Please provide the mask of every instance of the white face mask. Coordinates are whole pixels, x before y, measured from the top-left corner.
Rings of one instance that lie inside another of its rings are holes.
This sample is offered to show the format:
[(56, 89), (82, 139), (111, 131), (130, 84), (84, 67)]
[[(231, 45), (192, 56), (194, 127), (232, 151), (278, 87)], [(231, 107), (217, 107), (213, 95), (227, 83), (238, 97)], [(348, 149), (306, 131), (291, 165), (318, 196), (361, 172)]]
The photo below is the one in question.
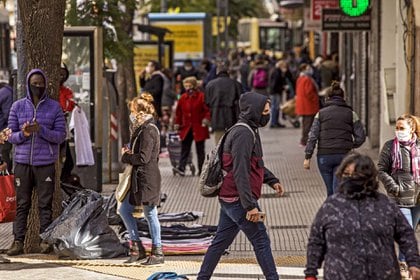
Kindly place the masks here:
[(398, 141), (405, 142), (409, 141), (412, 137), (412, 136), (409, 130), (402, 130), (398, 131), (395, 131), (396, 136), (398, 139)]
[(134, 123), (137, 121), (136, 115), (132, 114), (130, 114), (129, 117), (131, 122)]

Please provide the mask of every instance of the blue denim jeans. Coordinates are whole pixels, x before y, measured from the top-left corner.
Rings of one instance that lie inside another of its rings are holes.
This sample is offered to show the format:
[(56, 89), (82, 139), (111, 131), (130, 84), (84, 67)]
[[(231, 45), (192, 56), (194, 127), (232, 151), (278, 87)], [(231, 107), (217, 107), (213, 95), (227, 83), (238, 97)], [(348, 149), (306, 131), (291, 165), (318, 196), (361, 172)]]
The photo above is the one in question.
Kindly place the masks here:
[(239, 201), (232, 203), (227, 203), (220, 200), (221, 208), (219, 222), (215, 238), (207, 251), (201, 266), (197, 279), (198, 280), (210, 279), (222, 255), (231, 244), (239, 232), (239, 230), (242, 230), (252, 244), (256, 257), (266, 279), (271, 280), (275, 280), (279, 279), (271, 250), (269, 237), (267, 233), (264, 223), (260, 222), (255, 223), (247, 220), (246, 215), (247, 211), (244, 209)]
[(135, 207), (129, 202), (129, 194), (127, 194), (126, 197), (121, 204), (119, 210), (119, 215), (120, 215), (127, 230), (128, 231), (130, 240), (140, 241), (138, 230), (137, 223), (136, 219), (132, 216)]
[[(420, 217), (420, 206), (415, 206), (417, 207), (407, 208), (400, 208), (400, 210), (403, 214), (409, 223), (411, 227), (415, 228), (413, 229), (415, 230), (418, 223), (419, 223)], [(404, 262), (406, 260), (405, 259), (404, 255), (400, 252), (399, 253), (398, 258), (400, 262)]]
[(271, 125), (275, 125), (279, 124), (279, 116), (280, 112), (279, 108), (281, 100), (282, 95), (280, 94), (272, 94), (271, 96), (270, 94), (271, 104), (271, 109), (270, 107), (271, 113)]
[(335, 192), (337, 188), (339, 183), (338, 179), (335, 175), (336, 171), (338, 167), (341, 163), (346, 154), (329, 154), (325, 155), (318, 155), (317, 160), (319, 171), (324, 182), (326, 186), (327, 192), (327, 196), (331, 195)]
[(161, 242), (161, 228), (158, 216), (157, 206), (153, 205), (154, 206), (144, 205), (143, 207), (144, 211), (144, 215), (149, 227), (149, 231), (151, 236), (152, 241), (152, 245), (159, 247), (162, 245)]

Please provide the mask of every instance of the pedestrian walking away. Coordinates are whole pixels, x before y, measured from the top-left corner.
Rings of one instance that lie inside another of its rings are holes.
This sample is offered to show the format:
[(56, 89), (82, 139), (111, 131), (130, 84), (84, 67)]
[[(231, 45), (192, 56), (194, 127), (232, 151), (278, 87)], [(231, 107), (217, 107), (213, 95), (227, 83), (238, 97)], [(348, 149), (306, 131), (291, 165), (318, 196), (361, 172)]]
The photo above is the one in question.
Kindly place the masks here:
[(242, 95), (239, 103), (240, 109), (239, 122), (246, 124), (236, 126), (227, 134), (223, 148), (223, 168), (227, 173), (223, 180), (218, 197), (221, 208), (218, 227), (215, 237), (205, 255), (197, 279), (199, 280), (210, 279), (222, 255), (231, 244), (240, 230), (244, 232), (248, 239), (252, 244), (258, 262), (266, 279), (272, 280), (279, 279), (270, 245), (270, 241), (264, 223), (260, 219), (261, 209), (258, 204), (263, 183), (270, 185), (281, 197), (284, 193), (284, 189), (277, 178), (264, 166), (262, 147), (258, 128), (267, 125), (270, 119), (270, 105), (268, 97), (259, 93), (249, 92)]
[(152, 240), (152, 246), (151, 255), (141, 264), (146, 265), (158, 265), (164, 263), (164, 257), (162, 249), (160, 223), (158, 219), (158, 215), (157, 206), (160, 200), (161, 180), (161, 176), (158, 164), (159, 156), (160, 138), (159, 131), (154, 122), (155, 109), (153, 105), (153, 97), (149, 94), (143, 93), (140, 97), (136, 97), (129, 103), (131, 126), (131, 136), (130, 145), (131, 149), (127, 147), (123, 147), (121, 151), (122, 155), (122, 162), (133, 166), (131, 179), (131, 186), (129, 191), (122, 203), (119, 209), (119, 213), (129, 234), (130, 242), (130, 257), (125, 263), (137, 262), (146, 258), (146, 253), (139, 236), (136, 220), (133, 215), (134, 212), (139, 206), (143, 208), (145, 218), (148, 224), (149, 230)]
[(386, 195), (378, 192), (379, 183), (377, 177), (378, 172), (372, 159), (367, 156), (356, 153), (351, 153), (343, 160), (337, 171), (337, 177), (341, 180), (337, 193), (327, 198), (316, 215), (311, 227), (307, 250), (307, 262), (305, 272), (306, 280), (315, 280), (318, 274), (317, 270), (323, 265), (324, 269), (324, 279), (345, 280), (360, 280), (375, 279), (392, 280), (401, 279), (399, 266), (394, 246), (394, 241), (398, 244), (406, 257), (409, 268), (414, 280), (420, 278), (420, 260), (417, 243), (414, 232), (394, 202), (388, 199)]
[(327, 188), (327, 196), (333, 195), (338, 185), (338, 179), (335, 174), (338, 167), (343, 159), (349, 151), (362, 145), (366, 138), (365, 132), (362, 124), (357, 114), (344, 100), (344, 92), (340, 87), (339, 82), (333, 82), (328, 91), (328, 97), (324, 107), (316, 114), (309, 133), (308, 140), (305, 150), (305, 159), (303, 165), (305, 169), (310, 169), (310, 160), (317, 144), (318, 144), (317, 156), (317, 160), (319, 171)]
[[(14, 242), (7, 252), (9, 256), (22, 254), (27, 227), (27, 220), (32, 201), (32, 193), (35, 187), (38, 195), (38, 201), (40, 224), (40, 234), (52, 223), (52, 204), (55, 182), (55, 163), (59, 155), (59, 146), (66, 138), (66, 126), (63, 112), (59, 103), (49, 98), (47, 88), (47, 78), (41, 69), (34, 69), (27, 74), (27, 93), (25, 97), (14, 102), (10, 111), (8, 126), (12, 132), (7, 141), (15, 145), (14, 161), (16, 162), (15, 170), (15, 180), (17, 207), (17, 212), (13, 227)], [(42, 253), (49, 253), (52, 248), (48, 243), (42, 241), (40, 245)]]
[[(384, 144), (378, 161), (379, 177), (385, 188), (389, 197), (396, 202), (408, 223), (415, 229), (420, 219), (420, 203), (419, 199), (420, 185), (420, 142), (418, 138), (420, 134), (420, 123), (418, 118), (409, 114), (405, 114), (397, 118), (395, 129), (395, 137)], [(402, 274), (408, 274), (408, 270), (406, 258), (401, 252), (399, 258)]]

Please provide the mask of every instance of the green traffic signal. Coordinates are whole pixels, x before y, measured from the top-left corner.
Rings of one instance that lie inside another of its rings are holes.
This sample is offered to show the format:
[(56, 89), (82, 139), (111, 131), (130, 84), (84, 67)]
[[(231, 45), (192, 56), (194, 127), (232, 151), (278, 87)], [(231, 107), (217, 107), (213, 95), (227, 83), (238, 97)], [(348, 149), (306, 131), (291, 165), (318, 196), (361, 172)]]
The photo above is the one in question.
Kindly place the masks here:
[(341, 10), (347, 15), (353, 17), (355, 17), (363, 15), (367, 10), (369, 6), (370, 2), (370, 0), (340, 0), (339, 2)]

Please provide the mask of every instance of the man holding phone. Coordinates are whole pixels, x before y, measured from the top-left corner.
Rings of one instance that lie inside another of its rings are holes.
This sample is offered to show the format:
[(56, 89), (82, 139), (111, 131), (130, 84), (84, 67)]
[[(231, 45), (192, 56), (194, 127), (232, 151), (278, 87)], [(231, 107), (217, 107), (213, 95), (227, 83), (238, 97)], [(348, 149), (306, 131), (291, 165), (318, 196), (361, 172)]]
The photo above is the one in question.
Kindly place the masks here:
[(271, 280), (279, 279), (271, 250), (269, 237), (263, 222), (265, 215), (260, 209), (258, 201), (263, 183), (270, 185), (277, 193), (280, 198), (284, 193), (284, 189), (277, 178), (264, 166), (262, 145), (258, 130), (259, 127), (264, 127), (270, 121), (270, 102), (267, 96), (257, 93), (249, 92), (241, 95), (239, 102), (240, 111), (239, 122), (243, 124), (235, 126), (226, 136), (223, 148), (223, 170), (227, 172), (224, 178), (219, 194), (219, 200), (221, 207), (219, 222), (216, 235), (204, 258), (197, 280), (210, 279), (221, 256), (231, 244), (240, 230), (244, 232), (248, 239), (252, 244), (258, 262), (266, 279)]
[[(34, 69), (27, 74), (27, 96), (13, 103), (9, 116), (8, 125), (11, 131), (8, 141), (15, 145), (15, 181), (17, 205), (17, 213), (13, 226), (14, 242), (6, 254), (13, 256), (23, 254), (23, 248), (27, 225), (27, 220), (31, 204), (32, 191), (36, 189), (38, 196), (40, 227), (40, 234), (52, 223), (52, 203), (55, 183), (55, 162), (58, 158), (59, 146), (65, 139), (66, 134), (65, 119), (59, 103), (49, 98), (46, 87), (47, 81), (45, 74), (39, 69)], [(49, 253), (52, 247), (42, 241), (40, 245), (42, 253)]]

